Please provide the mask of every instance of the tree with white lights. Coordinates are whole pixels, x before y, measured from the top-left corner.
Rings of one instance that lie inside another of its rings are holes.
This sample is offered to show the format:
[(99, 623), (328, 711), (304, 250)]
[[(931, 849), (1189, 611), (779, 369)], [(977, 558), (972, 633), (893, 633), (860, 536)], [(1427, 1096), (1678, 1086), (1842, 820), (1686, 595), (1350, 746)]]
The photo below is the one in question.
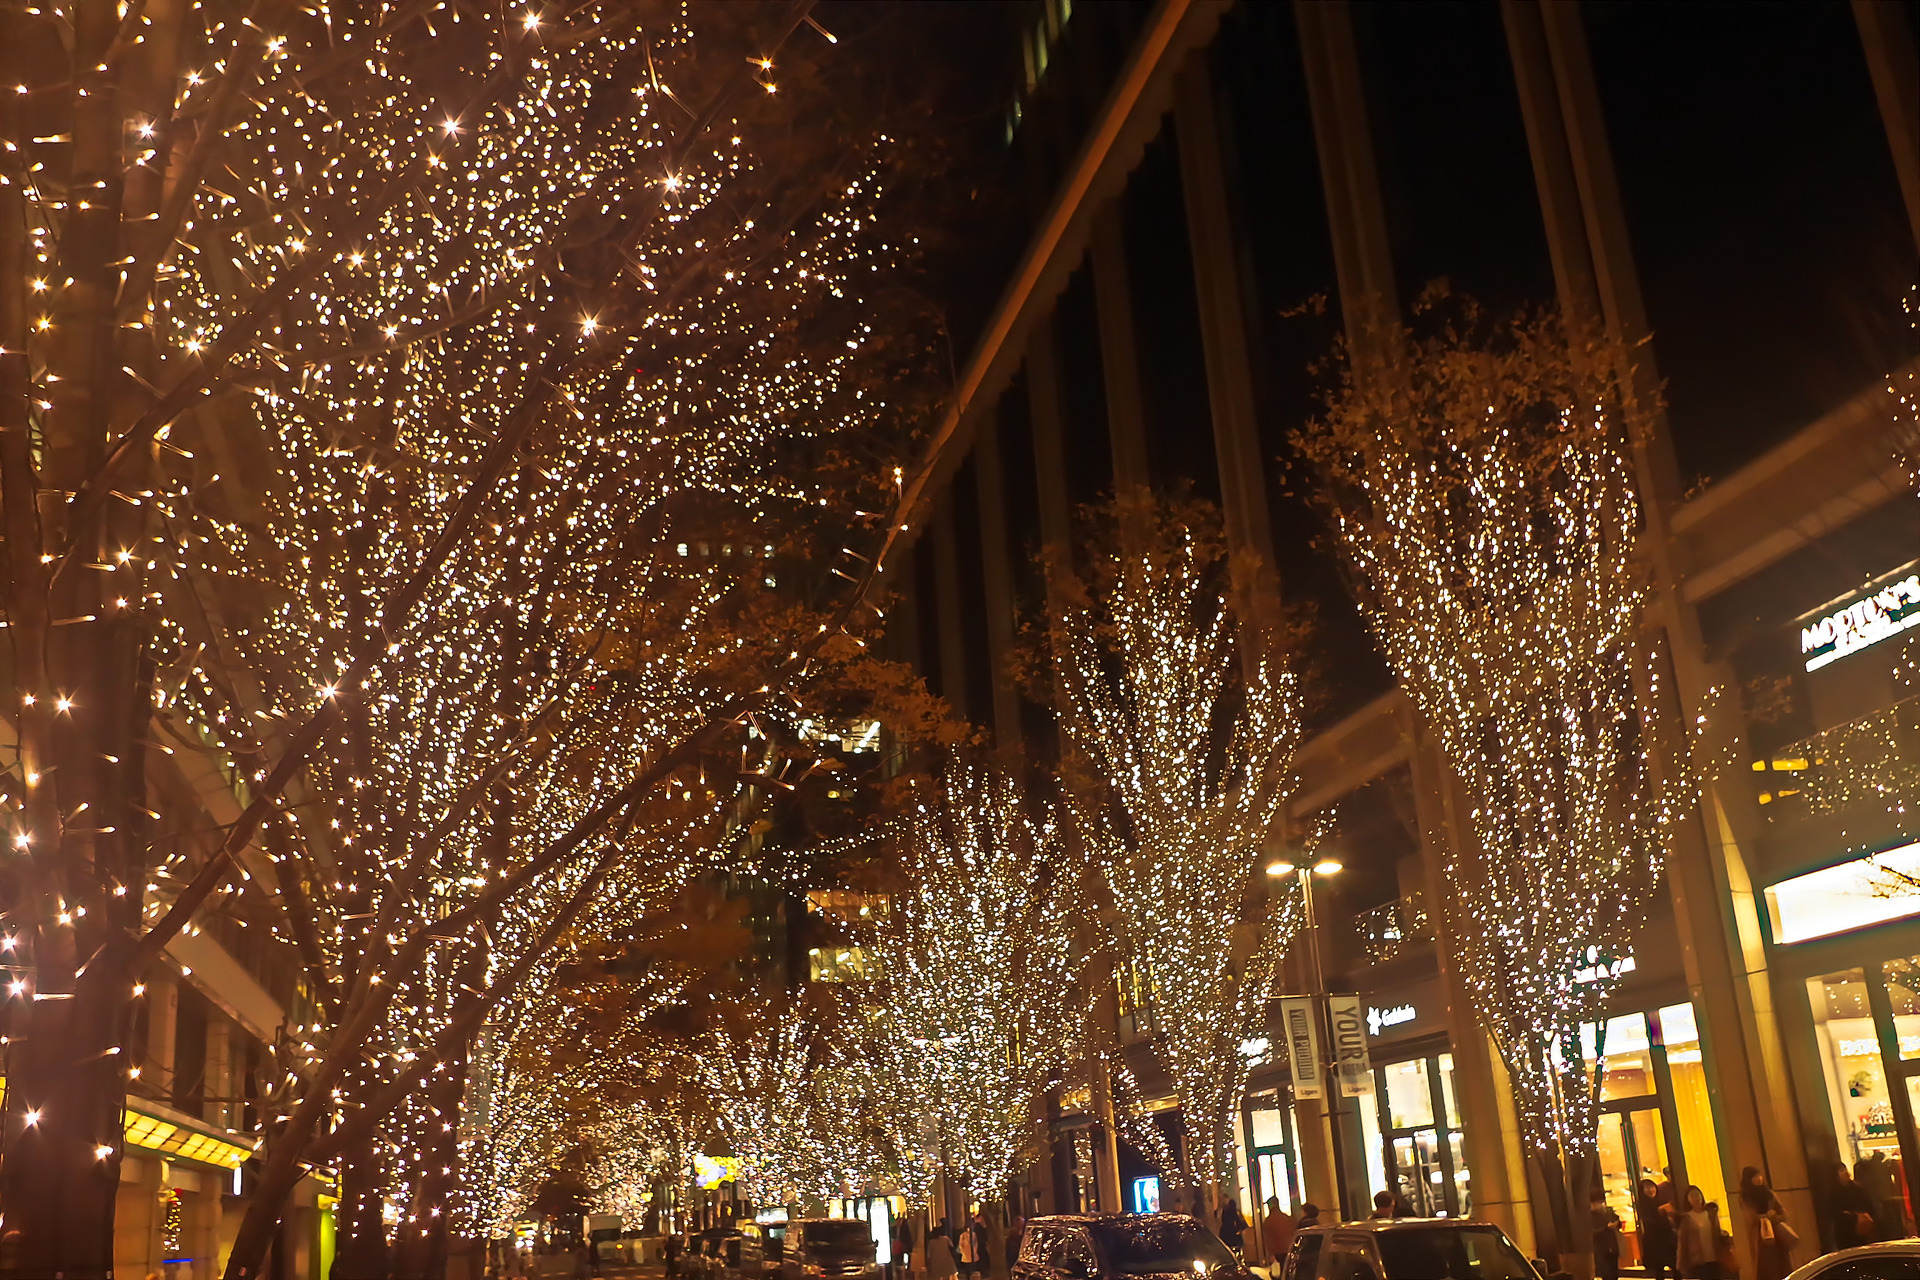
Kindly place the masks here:
[[(889, 509), (918, 340), (910, 325), (875, 326), (864, 290), (904, 257), (879, 228), (891, 138), (833, 115), (830, 39), (792, 5), (713, 5), (694, 14), (637, 3), (506, 13), (440, 0), (347, 11), (155, 0), (0, 10), (0, 519), (5, 533), (10, 752), (0, 798), (20, 862), (3, 909), (30, 1000), (10, 1014), (2, 1275), (109, 1270), (126, 1097), (136, 983), (183, 931), (225, 914), (292, 955), (315, 1013), (284, 1031), (264, 1086), (265, 1141), (228, 1272), (257, 1272), (302, 1165), (338, 1162), (372, 1236), (390, 1200), (425, 1230), (446, 1192), (423, 1176), (449, 1147), (444, 1085), (493, 1009), (613, 907), (645, 911), (734, 820), (747, 724), (866, 626), (822, 587), (830, 567), (865, 584), (859, 560), (833, 561), (857, 512)], [(218, 813), (149, 812), (150, 782), (177, 755), (210, 777)], [(782, 562), (819, 565), (801, 610), (755, 598), (789, 588)]]
[(1648, 575), (1632, 452), (1653, 407), (1636, 401), (1621, 379), (1629, 353), (1571, 336), (1551, 312), (1496, 323), (1463, 302), (1422, 309), (1431, 333), (1401, 333), (1379, 364), (1348, 368), (1323, 417), (1299, 438), (1324, 478), (1328, 505), (1372, 631), (1443, 751), (1463, 795), (1464, 828), (1446, 849), (1444, 910), (1456, 960), (1477, 1012), (1505, 1059), (1526, 1141), (1551, 1188), (1564, 1254), (1587, 1252), (1586, 1197), (1594, 1162), (1599, 1078), (1581, 1051), (1582, 1029), (1598, 1022), (1643, 920), (1675, 828), (1692, 806), (1684, 740), (1662, 651), (1647, 630)]
[(1300, 922), (1295, 900), (1269, 895), (1263, 854), (1293, 783), (1292, 757), (1301, 737), (1300, 677), (1284, 663), (1284, 638), (1235, 613), (1230, 561), (1216, 513), (1199, 502), (1132, 497), (1097, 515), (1102, 527), (1083, 577), (1062, 576), (1064, 607), (1047, 630), (1056, 707), (1076, 759), (1067, 759), (1065, 790), (1080, 841), (1111, 896), (1113, 948), (1138, 1004), (1155, 1010), (1153, 1028), (1178, 1099), (1185, 1140), (1166, 1176), (1204, 1188), (1216, 1201), (1234, 1177), (1233, 1133), (1250, 1067), (1243, 1044), (1262, 1035), (1277, 962)]
[(946, 1172), (988, 1214), (992, 1274), (1004, 1273), (1005, 1198), (1012, 1178), (1038, 1159), (1045, 1139), (1045, 1096), (1058, 1082), (1084, 1021), (1074, 935), (1078, 888), (1061, 855), (1060, 836), (1053, 814), (1024, 795), (1007, 774), (952, 753), (939, 778), (907, 803), (901, 836), (903, 885), (876, 926), (875, 954), (882, 970), (881, 1020), (900, 1092), (916, 1102), (916, 1119)]

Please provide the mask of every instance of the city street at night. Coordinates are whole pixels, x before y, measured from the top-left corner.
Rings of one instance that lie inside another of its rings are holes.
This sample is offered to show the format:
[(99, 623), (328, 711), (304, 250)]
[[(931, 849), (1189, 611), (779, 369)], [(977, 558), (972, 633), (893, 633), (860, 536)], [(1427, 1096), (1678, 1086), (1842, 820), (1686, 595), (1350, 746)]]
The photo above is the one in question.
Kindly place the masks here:
[(1920, 6), (1910, 0), (418, 0), (0, 0), (0, 1173), (1, 1280), (1920, 1280)]

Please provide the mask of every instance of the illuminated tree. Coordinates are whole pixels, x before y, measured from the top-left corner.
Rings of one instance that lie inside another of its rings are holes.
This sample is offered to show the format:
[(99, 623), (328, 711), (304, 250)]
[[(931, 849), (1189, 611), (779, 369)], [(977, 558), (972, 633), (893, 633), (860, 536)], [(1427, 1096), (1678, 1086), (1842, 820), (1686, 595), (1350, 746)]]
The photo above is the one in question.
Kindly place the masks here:
[(1662, 652), (1647, 634), (1648, 577), (1632, 448), (1647, 429), (1647, 409), (1621, 388), (1627, 352), (1570, 338), (1554, 314), (1537, 313), (1494, 324), (1466, 303), (1423, 311), (1435, 326), (1430, 336), (1402, 335), (1379, 367), (1349, 368), (1320, 420), (1299, 441), (1325, 477), (1327, 501), (1372, 631), (1443, 751), (1463, 795), (1463, 844), (1447, 846), (1443, 909), (1465, 987), (1507, 1065), (1525, 1138), (1551, 1189), (1563, 1252), (1587, 1252), (1586, 1198), (1595, 1150), (1599, 1078), (1580, 1050), (1583, 1025), (1601, 1023), (1620, 960), (1630, 954), (1675, 828), (1693, 800)]
[(882, 974), (879, 998), (884, 1043), (898, 1047), (894, 1057), (878, 1065), (900, 1095), (912, 1098), (946, 1172), (988, 1215), (992, 1274), (1004, 1274), (1004, 1204), (1011, 1179), (1035, 1161), (1045, 1140), (1045, 1094), (1056, 1085), (1085, 1018), (1074, 946), (1075, 885), (1062, 857), (1054, 815), (1030, 802), (1005, 773), (950, 754), (939, 779), (906, 805), (901, 836), (904, 884), (877, 925), (875, 951)]
[[(389, 1194), (431, 1213), (415, 1175), (445, 1107), (408, 1103), (423, 1078), (446, 1077), (488, 1015), (602, 904), (664, 881), (730, 822), (740, 735), (853, 625), (820, 586), (856, 510), (887, 510), (894, 470), (880, 458), (912, 412), (913, 325), (873, 327), (862, 286), (900, 258), (876, 227), (889, 141), (879, 129), (796, 129), (835, 89), (811, 58), (833, 56), (792, 6), (608, 4), (514, 15), (437, 1), (347, 12), (91, 0), (65, 9), (2, 7), (0, 109), (0, 457), (12, 748), (4, 799), (22, 870), (6, 908), (36, 998), (15, 1011), (8, 1054), (8, 1153), (0, 1188), (12, 1248), (0, 1271), (98, 1273), (110, 1267), (127, 1061), (120, 1052), (136, 978), (202, 913), (225, 910), (261, 922), (297, 956), (316, 1020), (289, 1029), (259, 1178), (229, 1268), (256, 1271), (302, 1161), (340, 1161), (362, 1210)], [(209, 758), (231, 780), (241, 813), (210, 839), (145, 810), (154, 739)], [(788, 576), (781, 555), (816, 564), (804, 630), (740, 634), (741, 598)]]
[(1153, 1029), (1178, 1099), (1184, 1133), (1179, 1162), (1165, 1171), (1218, 1197), (1233, 1175), (1233, 1133), (1250, 1066), (1242, 1044), (1262, 1035), (1275, 967), (1299, 922), (1294, 901), (1268, 896), (1262, 851), (1294, 782), (1291, 761), (1300, 736), (1300, 680), (1280, 658), (1283, 638), (1237, 615), (1230, 603), (1229, 560), (1214, 513), (1196, 502), (1134, 498), (1101, 513), (1086, 580), (1062, 575), (1064, 607), (1048, 628), (1056, 707), (1073, 755), (1064, 763), (1065, 791), (1081, 843), (1114, 902), (1112, 943), (1123, 979), (1155, 1014)]

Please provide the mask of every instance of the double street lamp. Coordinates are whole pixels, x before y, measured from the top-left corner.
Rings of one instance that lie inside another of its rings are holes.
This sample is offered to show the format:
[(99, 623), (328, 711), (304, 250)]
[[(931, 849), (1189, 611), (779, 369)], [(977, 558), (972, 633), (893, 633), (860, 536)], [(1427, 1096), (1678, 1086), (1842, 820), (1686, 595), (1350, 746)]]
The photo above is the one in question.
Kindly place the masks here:
[[(1327, 997), (1319, 934), (1319, 919), (1315, 904), (1314, 882), (1316, 878), (1329, 878), (1343, 871), (1343, 864), (1334, 858), (1321, 858), (1306, 866), (1281, 857), (1267, 865), (1265, 874), (1276, 879), (1294, 876), (1302, 893), (1307, 942), (1309, 995), (1312, 1001), (1317, 1033), (1329, 1046), (1335, 1042), (1327, 1017)], [(1331, 1144), (1339, 1202), (1338, 1209), (1343, 1218), (1350, 1216), (1345, 1157), (1340, 1133), (1339, 1084), (1332, 1054), (1322, 1060), (1327, 1075), (1324, 1107), (1329, 1127), (1328, 1136)]]

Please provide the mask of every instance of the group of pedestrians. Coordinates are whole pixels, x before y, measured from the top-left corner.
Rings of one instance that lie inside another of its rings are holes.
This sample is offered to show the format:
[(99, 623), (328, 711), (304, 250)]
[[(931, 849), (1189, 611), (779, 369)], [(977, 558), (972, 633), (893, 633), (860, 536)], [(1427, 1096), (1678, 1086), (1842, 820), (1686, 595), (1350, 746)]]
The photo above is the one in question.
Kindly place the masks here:
[[(989, 1225), (982, 1213), (976, 1213), (957, 1232), (945, 1217), (929, 1231), (920, 1254), (921, 1267), (914, 1267), (915, 1239), (910, 1219), (902, 1218), (895, 1221), (891, 1246), (898, 1276), (924, 1275), (927, 1280), (953, 1280), (957, 1277), (983, 1276), (989, 1272)], [(1006, 1234), (1006, 1265), (1011, 1269), (1025, 1221), (1017, 1217), (1008, 1223)]]
[[(1731, 1231), (1722, 1222), (1720, 1207), (1696, 1185), (1689, 1185), (1677, 1203), (1673, 1183), (1644, 1177), (1637, 1186), (1633, 1208), (1643, 1270), (1655, 1280), (1735, 1280), (1740, 1275)], [(1754, 1280), (1782, 1280), (1793, 1269), (1792, 1252), (1799, 1239), (1760, 1169), (1748, 1165), (1741, 1173), (1737, 1207), (1749, 1257), (1754, 1258)], [(1597, 1280), (1618, 1280), (1621, 1259), (1620, 1234), (1623, 1224), (1596, 1185), (1593, 1203), (1593, 1247)]]

